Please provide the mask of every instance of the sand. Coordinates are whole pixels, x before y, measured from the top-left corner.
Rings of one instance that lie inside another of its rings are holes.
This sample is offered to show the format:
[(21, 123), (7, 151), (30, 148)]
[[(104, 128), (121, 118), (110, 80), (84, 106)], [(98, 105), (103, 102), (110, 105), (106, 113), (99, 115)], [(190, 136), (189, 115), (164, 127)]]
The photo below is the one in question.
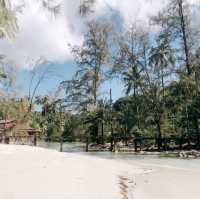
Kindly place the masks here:
[(126, 191), (120, 184), (121, 180), (121, 176), (125, 177), (130, 175), (133, 176), (142, 172), (142, 170), (138, 168), (130, 166), (110, 160), (105, 160), (82, 155), (66, 153), (60, 153), (56, 151), (34, 147), (24, 146), (0, 145), (0, 199), (115, 199), (122, 198), (125, 190), (128, 196), (129, 188)]
[(163, 167), (153, 167), (151, 172), (147, 174), (142, 174), (136, 177), (135, 179), (136, 183), (136, 188), (132, 191), (134, 191), (134, 198), (137, 199), (199, 199), (200, 197), (199, 181), (200, 177), (200, 167), (199, 170), (195, 169), (194, 170), (188, 169), (183, 169)]
[(199, 199), (200, 193), (198, 188), (200, 176), (200, 170), (188, 170), (150, 166), (133, 165), (127, 164), (114, 160), (107, 160), (73, 153), (60, 153), (56, 151), (34, 147), (24, 146), (0, 145), (0, 199), (158, 199), (173, 199), (177, 198), (184, 199), (188, 198), (195, 199)]

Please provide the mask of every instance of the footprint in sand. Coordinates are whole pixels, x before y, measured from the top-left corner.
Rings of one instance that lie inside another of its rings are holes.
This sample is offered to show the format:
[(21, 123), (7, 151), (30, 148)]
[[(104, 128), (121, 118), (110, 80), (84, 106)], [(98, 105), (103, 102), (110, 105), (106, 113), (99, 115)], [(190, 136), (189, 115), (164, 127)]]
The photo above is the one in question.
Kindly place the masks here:
[(131, 199), (133, 198), (132, 193), (134, 186), (134, 181), (127, 177), (121, 176), (119, 176), (119, 185), (120, 189), (121, 199)]

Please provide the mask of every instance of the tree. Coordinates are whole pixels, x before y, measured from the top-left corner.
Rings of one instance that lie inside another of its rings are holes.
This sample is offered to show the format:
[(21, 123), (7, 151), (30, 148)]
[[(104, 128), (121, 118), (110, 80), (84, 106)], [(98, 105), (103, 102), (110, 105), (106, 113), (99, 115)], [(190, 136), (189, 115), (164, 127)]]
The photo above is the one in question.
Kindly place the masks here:
[[(12, 40), (15, 38), (16, 34), (19, 29), (17, 21), (17, 15), (15, 15), (19, 12), (23, 12), (23, 9), (27, 8), (25, 3), (19, 5), (15, 7), (13, 7), (12, 1), (8, 0), (0, 0), (0, 38), (6, 37), (8, 39)], [(61, 10), (61, 4), (55, 3), (55, 1), (47, 0), (39, 0), (38, 1), (44, 9), (46, 11), (47, 11), (55, 16), (59, 15)]]
[(99, 89), (101, 85), (104, 80), (104, 66), (106, 65), (109, 54), (109, 36), (110, 27), (108, 24), (102, 23), (90, 22), (88, 25), (88, 31), (86, 35), (85, 34), (85, 39), (82, 46), (78, 46), (72, 47), (72, 52), (74, 56), (75, 62), (78, 67), (78, 70), (72, 80), (63, 82), (62, 85), (66, 86), (67, 97), (67, 101), (75, 102), (81, 109), (92, 110), (97, 107), (98, 101)]
[(117, 54), (114, 58), (114, 64), (112, 70), (112, 74), (116, 75), (121, 77), (125, 84), (126, 90), (126, 94), (131, 94), (129, 93), (133, 92), (135, 96), (138, 91), (141, 79), (141, 75), (144, 70), (145, 54), (146, 49), (148, 45), (148, 35), (145, 31), (145, 30), (140, 28), (136, 26), (132, 26), (125, 34), (120, 37), (118, 44), (119, 48), (117, 52)]
[(72, 48), (72, 52), (74, 55), (76, 64), (78, 65), (79, 69), (76, 73), (75, 77), (72, 81), (68, 82), (68, 89), (69, 94), (67, 98), (71, 101), (75, 101), (81, 110), (88, 112), (85, 123), (87, 127), (86, 133), (91, 135), (92, 140), (96, 139), (96, 143), (100, 142), (98, 137), (99, 129), (99, 123), (101, 123), (102, 141), (103, 143), (103, 114), (102, 110), (99, 105), (99, 94), (101, 84), (104, 82), (105, 78), (104, 73), (106, 69), (103, 67), (108, 63), (109, 53), (109, 48), (111, 33), (111, 28), (110, 24), (105, 23), (101, 22), (89, 22), (88, 25), (88, 31), (86, 35), (82, 46)]
[[(135, 25), (130, 28), (125, 34), (120, 37), (118, 44), (118, 49), (117, 54), (114, 58), (114, 64), (112, 69), (111, 74), (121, 78), (124, 83), (126, 90), (126, 94), (133, 94), (132, 101), (133, 105), (132, 110), (134, 109), (134, 115), (132, 119), (135, 122), (131, 124), (137, 128), (135, 129), (141, 129), (140, 122), (140, 116), (139, 116), (141, 111), (138, 102), (137, 104), (138, 96), (143, 93), (144, 77), (148, 63), (147, 58), (147, 54), (149, 50), (149, 40), (147, 32), (143, 29)], [(131, 128), (129, 126), (128, 130), (129, 132)], [(126, 115), (124, 112), (122, 115)]]
[[(134, 136), (135, 138), (139, 136), (140, 136), (139, 133), (141, 126), (142, 125), (138, 123), (140, 120), (137, 110), (136, 110), (139, 105), (139, 101), (138, 99), (137, 101), (135, 96), (128, 96), (118, 100), (114, 103), (113, 107), (115, 114), (116, 119), (118, 123), (118, 136), (124, 141), (127, 146), (128, 144), (128, 140), (130, 140), (130, 138)], [(137, 106), (134, 105), (137, 103)]]
[[(36, 96), (38, 90), (43, 82), (51, 76), (53, 75), (53, 72), (50, 67), (50, 62), (42, 58), (40, 58), (34, 63), (33, 70), (31, 72), (31, 76), (30, 80), (28, 93), (29, 107), (28, 112), (25, 116), (32, 111), (34, 103), (34, 99)], [(37, 69), (40, 68), (40, 70)], [(43, 69), (42, 67), (43, 65)]]
[(99, 143), (98, 135), (99, 129), (99, 124), (101, 119), (103, 124), (103, 116), (99, 106), (99, 102), (100, 86), (104, 82), (105, 78), (104, 73), (106, 69), (103, 67), (107, 64), (109, 56), (109, 47), (111, 26), (109, 24), (101, 22), (89, 22), (88, 25), (88, 31), (86, 35), (82, 46), (76, 46), (72, 47), (72, 52), (74, 56), (75, 62), (78, 67), (78, 69), (75, 75), (72, 80), (65, 81), (60, 84), (65, 87), (66, 91), (66, 97), (65, 102), (69, 105), (75, 106), (75, 109), (85, 113), (84, 121), (86, 128), (87, 140), (89, 140), (89, 133), (92, 138), (92, 140), (96, 139), (97, 143)]
[(166, 33), (170, 34), (171, 38), (171, 39), (175, 44), (176, 42), (177, 49), (176, 53), (178, 57), (178, 60), (180, 60), (183, 62), (189, 76), (192, 74), (192, 65), (191, 67), (192, 59), (192, 48), (194, 47), (194, 43), (195, 37), (198, 34), (192, 25), (191, 18), (191, 9), (192, 9), (186, 0), (169, 0), (169, 2), (167, 6), (160, 12), (158, 16), (153, 18), (153, 21), (157, 24), (161, 25), (163, 31)]
[(68, 114), (64, 120), (64, 124), (63, 139), (65, 141), (75, 141), (75, 130), (78, 129), (79, 124), (80, 126), (80, 122), (78, 118), (79, 117), (69, 114)]
[(169, 39), (169, 35), (167, 34), (162, 34), (158, 37), (157, 42), (157, 46), (152, 48), (150, 53), (150, 57), (149, 60), (150, 64), (154, 69), (154, 71), (157, 75), (159, 80), (160, 79), (161, 79), (161, 83), (163, 95), (163, 99), (165, 96), (165, 78), (172, 74), (171, 73), (175, 64), (175, 59), (174, 52), (171, 47), (170, 44)]
[(49, 141), (54, 140), (59, 141), (57, 140), (63, 139), (63, 128), (66, 115), (65, 110), (65, 106), (62, 105), (63, 100), (59, 99), (50, 98), (50, 96), (43, 96), (45, 97), (38, 96), (36, 99), (36, 104), (41, 106), (41, 114), (36, 118), (38, 121), (42, 130), (46, 137), (46, 140)]

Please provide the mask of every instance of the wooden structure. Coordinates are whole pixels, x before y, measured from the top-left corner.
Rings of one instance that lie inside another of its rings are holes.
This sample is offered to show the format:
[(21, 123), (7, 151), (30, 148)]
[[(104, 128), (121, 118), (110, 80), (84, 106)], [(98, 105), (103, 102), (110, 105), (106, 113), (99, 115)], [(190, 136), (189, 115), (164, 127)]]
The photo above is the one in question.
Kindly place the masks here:
[(0, 132), (2, 133), (7, 131), (12, 132), (12, 129), (16, 126), (17, 122), (16, 120), (10, 120), (12, 119), (8, 120), (0, 120)]
[(0, 142), (3, 143), (1, 142), (8, 144), (9, 144), (9, 137), (14, 135), (14, 128), (17, 124), (17, 121), (15, 120), (10, 119), (8, 120), (0, 120)]
[(0, 120), (0, 143), (11, 144), (31, 145), (37, 146), (37, 137), (40, 133), (40, 130), (39, 130), (32, 128), (27, 128), (21, 129), (17, 128), (17, 121), (15, 120), (10, 119), (8, 120)]

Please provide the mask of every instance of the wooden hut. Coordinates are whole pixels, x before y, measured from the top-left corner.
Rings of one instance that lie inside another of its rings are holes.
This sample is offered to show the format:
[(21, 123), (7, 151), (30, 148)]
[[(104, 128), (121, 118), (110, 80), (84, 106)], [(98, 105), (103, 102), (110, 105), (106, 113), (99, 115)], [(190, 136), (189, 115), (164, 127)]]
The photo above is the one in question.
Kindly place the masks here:
[(10, 119), (8, 120), (0, 120), (0, 143), (3, 143), (10, 144), (8, 143), (17, 144), (36, 145), (37, 143), (37, 136), (39, 136), (40, 132), (40, 130), (32, 128), (22, 128), (23, 125), (20, 124), (16, 121), (18, 120)]
[(10, 119), (6, 120), (0, 120), (0, 142), (9, 143), (9, 138), (11, 135), (12, 137), (14, 133), (14, 129), (17, 124), (17, 121), (13, 119)]

